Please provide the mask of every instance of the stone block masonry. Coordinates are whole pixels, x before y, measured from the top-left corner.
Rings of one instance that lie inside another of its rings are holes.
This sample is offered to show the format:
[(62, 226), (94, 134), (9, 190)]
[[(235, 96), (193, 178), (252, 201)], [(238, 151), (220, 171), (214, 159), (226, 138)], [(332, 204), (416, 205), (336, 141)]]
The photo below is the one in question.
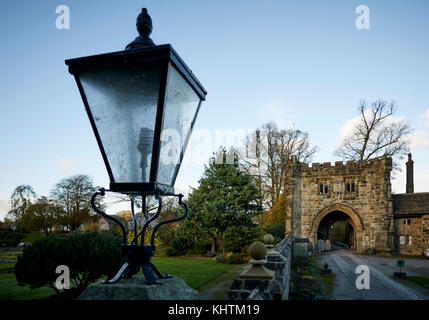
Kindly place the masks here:
[(273, 280), (243, 279), (239, 277), (233, 283), (228, 293), (228, 299), (235, 300), (288, 300), (289, 288), (290, 272), (293, 236), (288, 236), (277, 245), (273, 251), (273, 253), (266, 256), (267, 263), (266, 261), (265, 267), (275, 272), (274, 278)]
[(330, 163), (313, 163), (310, 167), (307, 163), (294, 162), (291, 169), (293, 173), (291, 181), (287, 184), (286, 219), (286, 234), (291, 234), (299, 238), (309, 238), (312, 245), (317, 246), (319, 228), (323, 219), (332, 213), (341, 212), (354, 230), (353, 239), (357, 252), (363, 252), (369, 250), (390, 251), (393, 246), (394, 230), (390, 175), (392, 168), (392, 159), (387, 156), (366, 161), (349, 161), (345, 164), (337, 161), (334, 166)]

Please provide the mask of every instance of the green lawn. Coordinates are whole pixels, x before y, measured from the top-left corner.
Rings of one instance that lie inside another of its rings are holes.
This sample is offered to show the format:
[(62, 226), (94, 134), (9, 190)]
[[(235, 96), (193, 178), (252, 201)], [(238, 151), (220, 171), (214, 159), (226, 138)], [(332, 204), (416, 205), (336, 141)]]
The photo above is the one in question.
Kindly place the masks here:
[(335, 275), (332, 273), (329, 274), (321, 275), (321, 278), (323, 282), (326, 291), (326, 295), (331, 296), (334, 290), (335, 280)]
[(406, 279), (415, 283), (421, 286), (427, 288), (425, 289), (429, 289), (429, 278), (427, 277), (409, 276), (407, 276)]
[(19, 286), (16, 280), (14, 273), (7, 273), (5, 274), (0, 274), (0, 300), (24, 300), (39, 299), (49, 297), (55, 293), (52, 289), (44, 287), (43, 288), (33, 289), (26, 287)]
[(15, 264), (16, 263), (0, 263), (0, 271), (9, 269), (13, 269)]
[(47, 236), (44, 234), (35, 233), (33, 234), (29, 234), (24, 237), (21, 241), (22, 242), (28, 242), (33, 243), (35, 241), (43, 238)]
[[(191, 287), (197, 290), (209, 282), (219, 277), (236, 265), (216, 264), (209, 259), (194, 257), (154, 257), (152, 260), (161, 273), (167, 273), (182, 279)], [(19, 286), (16, 280), (14, 273), (10, 273), (0, 274), (0, 300), (18, 300), (39, 299), (49, 297), (55, 293), (52, 289), (48, 288), (29, 289), (28, 287)], [(8, 265), (8, 268), (13, 267), (14, 263), (0, 264), (0, 267)]]
[(22, 251), (3, 251), (1, 252), (0, 253), (0, 260), (14, 260), (16, 261), (18, 257), (18, 254), (22, 253)]
[(160, 271), (162, 274), (167, 273), (182, 279), (192, 288), (197, 290), (209, 282), (217, 278), (234, 267), (236, 265), (219, 264), (212, 262), (211, 259), (194, 258), (188, 257), (154, 257), (152, 260), (155, 265)]

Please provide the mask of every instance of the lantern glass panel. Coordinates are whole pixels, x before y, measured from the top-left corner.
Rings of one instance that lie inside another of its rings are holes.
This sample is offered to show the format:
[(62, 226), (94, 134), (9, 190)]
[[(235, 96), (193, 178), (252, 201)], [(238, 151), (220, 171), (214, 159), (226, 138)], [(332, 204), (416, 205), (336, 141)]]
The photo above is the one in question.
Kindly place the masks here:
[(114, 182), (140, 183), (149, 181), (156, 114), (160, 87), (162, 67), (161, 63), (152, 63), (147, 65), (114, 66), (82, 72), (80, 78), (84, 92), (113, 175)]
[(170, 62), (169, 67), (166, 91), (166, 99), (164, 111), (164, 117), (161, 135), (161, 140), (160, 159), (157, 178), (158, 182), (169, 185), (174, 185), (182, 157), (185, 151), (188, 140), (191, 133), (192, 126), (198, 111), (200, 103), (200, 98), (189, 84)]

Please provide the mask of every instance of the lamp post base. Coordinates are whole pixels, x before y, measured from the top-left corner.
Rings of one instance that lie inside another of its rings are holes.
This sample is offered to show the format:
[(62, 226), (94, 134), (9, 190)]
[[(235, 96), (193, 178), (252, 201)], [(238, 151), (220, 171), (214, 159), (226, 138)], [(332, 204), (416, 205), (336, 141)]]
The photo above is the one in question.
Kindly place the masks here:
[(182, 279), (175, 277), (164, 279), (160, 279), (161, 284), (160, 286), (148, 285), (143, 275), (136, 275), (129, 279), (123, 279), (115, 284), (106, 285), (99, 283), (88, 287), (76, 300), (198, 300), (198, 292), (187, 285)]
[[(98, 195), (105, 196), (106, 189), (101, 188), (99, 192), (94, 193), (91, 199), (91, 206), (95, 211), (109, 221), (110, 220), (118, 224), (121, 229), (123, 238), (122, 249), (126, 257), (126, 262), (112, 279), (105, 280), (102, 284), (114, 284), (124, 278), (129, 279), (138, 272), (141, 266), (147, 285), (158, 284), (162, 283), (156, 279), (155, 274), (158, 276), (158, 279), (170, 279), (171, 275), (162, 275), (156, 267), (151, 262), (151, 258), (155, 252), (155, 235), (159, 227), (166, 224), (179, 221), (185, 218), (188, 212), (188, 206), (182, 200), (183, 194), (173, 195), (179, 198), (179, 205), (183, 206), (185, 210), (182, 216), (159, 222), (153, 229), (151, 235), (150, 244), (145, 244), (145, 232), (150, 223), (160, 216), (162, 205), (162, 198), (158, 190), (154, 195), (158, 202), (158, 207), (155, 215), (147, 216), (147, 212), (143, 208), (143, 213), (146, 220), (141, 231), (138, 233), (137, 223), (134, 212), (134, 199), (130, 193), (132, 207), (131, 212), (134, 224), (134, 237), (130, 244), (128, 242), (126, 228), (118, 218), (108, 215), (95, 205), (95, 200)], [(147, 194), (142, 194), (143, 207), (145, 207), (145, 201)], [(141, 245), (138, 244), (138, 237), (141, 237)]]
[(162, 283), (156, 279), (155, 274), (157, 275), (158, 279), (167, 279), (173, 277), (167, 274), (163, 275), (160, 272), (151, 261), (151, 257), (152, 257), (155, 251), (155, 246), (151, 245), (123, 244), (122, 248), (126, 256), (126, 261), (115, 276), (112, 279), (103, 281), (102, 284), (114, 284), (118, 282), (121, 278), (130, 279), (133, 275), (137, 274), (141, 266), (147, 285), (158, 284)]

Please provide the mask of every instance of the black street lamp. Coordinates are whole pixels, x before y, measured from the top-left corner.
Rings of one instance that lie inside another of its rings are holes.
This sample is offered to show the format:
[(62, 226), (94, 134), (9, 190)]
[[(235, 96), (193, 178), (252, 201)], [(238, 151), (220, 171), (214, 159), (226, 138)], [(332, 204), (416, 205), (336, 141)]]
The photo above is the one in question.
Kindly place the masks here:
[[(107, 169), (110, 180), (110, 190), (101, 189), (92, 197), (92, 207), (102, 216), (119, 224), (124, 234), (123, 247), (127, 257), (127, 261), (115, 277), (104, 283), (113, 283), (124, 277), (129, 277), (136, 273), (141, 265), (148, 284), (157, 283), (152, 270), (160, 277), (163, 277), (149, 260), (155, 251), (154, 238), (157, 230), (162, 224), (184, 219), (188, 210), (186, 204), (182, 202), (183, 195), (174, 193), (174, 185), (192, 129), (202, 101), (205, 100), (206, 91), (170, 44), (155, 46), (149, 36), (152, 30), (152, 22), (145, 7), (137, 18), (137, 29), (140, 35), (122, 51), (67, 60), (65, 62), (74, 76)], [(105, 191), (119, 192), (133, 197), (141, 195), (143, 202), (142, 210), (145, 217), (144, 229), (137, 235), (136, 221), (134, 213), (134, 201), (132, 200), (132, 217), (135, 224), (135, 236), (132, 242), (128, 244), (124, 227), (119, 220), (106, 214), (94, 205), (94, 200), (97, 195), (104, 195)], [(150, 244), (144, 244), (145, 229), (160, 215), (162, 203), (161, 195), (178, 196), (180, 205), (185, 207), (185, 215), (176, 219), (164, 221), (154, 227)], [(159, 204), (157, 212), (151, 217), (146, 211), (146, 196), (155, 196)], [(141, 245), (137, 240), (141, 235)]]

